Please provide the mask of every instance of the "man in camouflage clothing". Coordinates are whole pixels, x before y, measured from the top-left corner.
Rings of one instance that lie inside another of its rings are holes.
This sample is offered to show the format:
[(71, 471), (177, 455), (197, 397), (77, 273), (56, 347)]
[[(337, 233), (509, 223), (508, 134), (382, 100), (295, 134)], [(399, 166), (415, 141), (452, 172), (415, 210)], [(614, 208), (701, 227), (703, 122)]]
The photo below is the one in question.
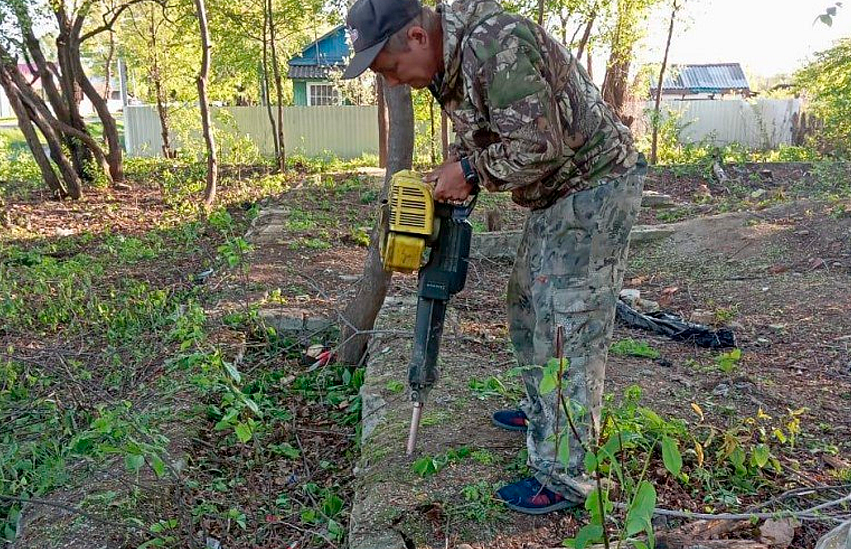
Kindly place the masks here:
[[(356, 54), (343, 77), (352, 78), (368, 68), (383, 76), (387, 85), (408, 84), (415, 88), (429, 88), (450, 118), (457, 136), (448, 160), (425, 179), (435, 183), (435, 199), (461, 201), (478, 185), (493, 191), (510, 191), (515, 202), (530, 209), (508, 289), (508, 314), (510, 333), (523, 374), (527, 395), (521, 410), (494, 413), (493, 422), (507, 429), (527, 431), (528, 460), (535, 476), (501, 488), (497, 494), (511, 509), (532, 514), (540, 514), (582, 503), (592, 487), (583, 474), (584, 448), (570, 427), (554, 391), (541, 395), (542, 366), (556, 356), (557, 327), (564, 327), (564, 356), (570, 361), (563, 389), (577, 433), (586, 440), (599, 425), (606, 359), (612, 331), (616, 300), (622, 283), (628, 249), (629, 234), (639, 207), (645, 167), (629, 132), (603, 100), (587, 74), (566, 49), (534, 22), (507, 12), (494, 0), (467, 0), (433, 10), (421, 7), (417, 0), (357, 0), (346, 18)], [(556, 446), (568, 440), (569, 454)]]

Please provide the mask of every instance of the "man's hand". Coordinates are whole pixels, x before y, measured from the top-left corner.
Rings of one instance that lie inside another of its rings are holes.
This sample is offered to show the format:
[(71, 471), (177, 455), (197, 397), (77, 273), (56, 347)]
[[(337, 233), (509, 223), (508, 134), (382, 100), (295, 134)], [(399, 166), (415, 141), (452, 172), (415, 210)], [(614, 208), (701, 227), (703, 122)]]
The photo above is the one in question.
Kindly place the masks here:
[(425, 182), (435, 184), (434, 195), (435, 200), (446, 202), (463, 202), (468, 198), (474, 187), (466, 181), (464, 176), (463, 169), (459, 161), (454, 161), (445, 163), (424, 177)]

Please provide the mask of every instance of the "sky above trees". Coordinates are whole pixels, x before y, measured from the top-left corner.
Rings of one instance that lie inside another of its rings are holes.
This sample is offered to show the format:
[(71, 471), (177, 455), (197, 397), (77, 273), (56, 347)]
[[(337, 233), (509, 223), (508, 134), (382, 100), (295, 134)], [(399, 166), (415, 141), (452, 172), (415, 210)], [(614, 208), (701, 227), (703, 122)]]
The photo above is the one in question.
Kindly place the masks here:
[[(686, 3), (684, 22), (675, 36), (671, 52), (671, 62), (679, 63), (741, 62), (751, 73), (766, 76), (793, 72), (813, 58), (815, 53), (830, 48), (833, 42), (841, 37), (851, 35), (851, 2), (836, 16), (832, 28), (814, 21), (834, 0), (691, 0)], [(652, 20), (643, 50), (638, 56), (645, 62), (659, 62), (664, 47), (667, 7), (663, 7)]]

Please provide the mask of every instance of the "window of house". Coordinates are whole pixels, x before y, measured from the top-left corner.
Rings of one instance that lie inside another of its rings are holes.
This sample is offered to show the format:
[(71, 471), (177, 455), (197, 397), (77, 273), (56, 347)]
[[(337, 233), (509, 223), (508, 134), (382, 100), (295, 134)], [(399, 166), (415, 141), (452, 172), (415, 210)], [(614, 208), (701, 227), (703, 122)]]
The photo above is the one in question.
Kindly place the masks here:
[(308, 106), (340, 105), (341, 102), (339, 90), (330, 82), (322, 82), (318, 83), (308, 83), (307, 96), (308, 94)]

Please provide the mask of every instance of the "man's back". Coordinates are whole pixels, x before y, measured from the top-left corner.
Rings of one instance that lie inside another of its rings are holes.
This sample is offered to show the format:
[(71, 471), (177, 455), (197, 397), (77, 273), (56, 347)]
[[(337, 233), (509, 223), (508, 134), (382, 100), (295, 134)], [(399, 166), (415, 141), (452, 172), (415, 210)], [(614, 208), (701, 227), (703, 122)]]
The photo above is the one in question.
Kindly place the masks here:
[[(452, 119), (463, 151), (488, 150), (479, 166), (485, 173), (485, 184), (492, 190), (512, 190), (516, 202), (534, 208), (546, 207), (560, 196), (592, 186), (600, 177), (623, 174), (636, 163), (638, 157), (629, 131), (603, 101), (599, 91), (582, 67), (568, 51), (540, 27), (527, 19), (507, 12), (493, 0), (476, 0), (472, 2), (457, 2), (443, 11), (445, 75), (437, 94)], [(519, 177), (508, 180), (518, 166), (524, 166)]]

